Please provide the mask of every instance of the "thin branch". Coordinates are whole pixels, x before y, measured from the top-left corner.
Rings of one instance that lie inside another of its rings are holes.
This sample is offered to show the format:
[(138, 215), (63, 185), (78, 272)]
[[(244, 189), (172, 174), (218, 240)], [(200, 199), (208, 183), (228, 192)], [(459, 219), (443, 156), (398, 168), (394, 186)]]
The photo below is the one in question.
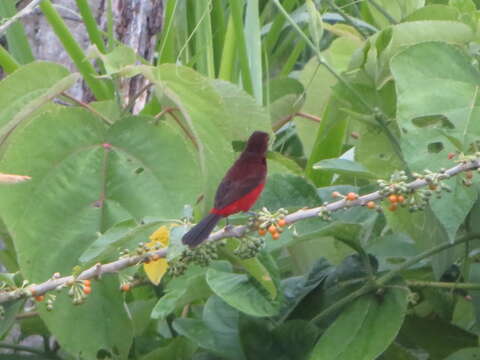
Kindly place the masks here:
[[(471, 234), (460, 239), (453, 243), (442, 244), (408, 260), (397, 268), (376, 280), (375, 284), (370, 283), (349, 295), (347, 300), (341, 300), (338, 304), (344, 304), (358, 296), (365, 294), (376, 287), (380, 287), (385, 285), (401, 272), (420, 261), (448, 248), (480, 237), (480, 234)], [(105, 274), (116, 273), (126, 268), (145, 262), (151, 261), (152, 257), (166, 257), (168, 249), (164, 248), (138, 255), (123, 258), (103, 265), (99, 263), (84, 271), (76, 278), (78, 280), (97, 279)], [(302, 209), (290, 214), (285, 217), (286, 224), (292, 224), (298, 221), (319, 216), (320, 212), (329, 211), (333, 212), (340, 209), (366, 205), (370, 201), (382, 200), (386, 195), (381, 195), (379, 190), (359, 197), (357, 200), (351, 201), (344, 199), (318, 207), (307, 209)], [(12, 291), (0, 292), (0, 303), (37, 295), (41, 295), (49, 291), (65, 286), (75, 280), (74, 276), (55, 277), (40, 284), (32, 284), (26, 288), (16, 289)], [(249, 231), (249, 227), (245, 225), (238, 226), (228, 226), (210, 235), (206, 242), (210, 242), (233, 237), (238, 238), (242, 237)], [(462, 172), (480, 168), (480, 159), (463, 162), (443, 172), (449, 178)], [(428, 185), (427, 179), (417, 179), (407, 184), (408, 190), (415, 190)], [(334, 311), (339, 305), (333, 309), (328, 311)]]
[(415, 280), (406, 280), (406, 286), (414, 288), (422, 288), (429, 287), (433, 288), (450, 289), (454, 290), (457, 289), (476, 290), (480, 290), (480, 284), (476, 283), (468, 283), (446, 282), (423, 281)]
[(17, 319), (15, 320), (21, 320), (36, 317), (39, 315), (37, 311), (27, 311), (29, 312), (25, 312), (17, 314), (15, 318)]
[(174, 111), (179, 111), (179, 109), (177, 108), (171, 107), (167, 107), (154, 117), (156, 118), (154, 119), (158, 119), (168, 113), (176, 122), (180, 127), (182, 130), (190, 140), (197, 150), (199, 150), (199, 146), (193, 135), (183, 123), (174, 113)]
[(65, 92), (62, 92), (61, 95), (65, 97), (74, 102), (80, 106), (86, 109), (90, 112), (99, 117), (108, 124), (111, 125), (113, 124), (113, 121), (108, 118), (99, 112), (91, 106), (83, 101), (79, 100)]
[(357, 31), (365, 41), (368, 37), (363, 31), (360, 27), (357, 26), (351, 18), (345, 11), (335, 4), (335, 0), (330, 0), (329, 3), (331, 7), (341, 15), (344, 19), (346, 23), (347, 23), (355, 29), (357, 30)]
[(28, 15), (33, 12), (42, 0), (33, 0), (26, 6), (21, 10), (0, 25), (0, 35), (4, 35), (2, 34), (14, 23), (21, 18)]
[(283, 126), (290, 121), (295, 117), (300, 117), (311, 120), (318, 123), (321, 122), (321, 118), (316, 116), (315, 115), (303, 112), (298, 112), (291, 114), (282, 119), (281, 119), (274, 124), (272, 126), (273, 131), (277, 131), (278, 130)]
[(398, 22), (374, 0), (366, 0), (371, 3), (371, 5), (385, 17), (390, 23), (391, 24), (398, 24)]
[(12, 350), (19, 351), (23, 351), (33, 353), (39, 355), (45, 355), (43, 351), (37, 349), (22, 345), (5, 343), (1, 342), (0, 343), (0, 348), (10, 349)]
[(147, 83), (146, 85), (141, 88), (138, 92), (131, 97), (128, 103), (124, 109), (125, 112), (130, 112), (133, 108), (135, 105), (136, 100), (146, 91), (152, 87), (153, 85), (153, 83)]

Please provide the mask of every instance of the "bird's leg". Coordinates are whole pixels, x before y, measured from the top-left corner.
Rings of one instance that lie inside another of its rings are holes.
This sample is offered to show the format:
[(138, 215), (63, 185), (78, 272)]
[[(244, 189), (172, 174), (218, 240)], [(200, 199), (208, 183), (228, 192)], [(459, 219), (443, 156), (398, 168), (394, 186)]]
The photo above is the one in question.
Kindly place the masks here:
[(229, 224), (229, 218), (227, 217), (225, 218), (226, 224), (224, 230), (226, 232), (227, 232), (231, 231), (234, 226), (231, 224)]

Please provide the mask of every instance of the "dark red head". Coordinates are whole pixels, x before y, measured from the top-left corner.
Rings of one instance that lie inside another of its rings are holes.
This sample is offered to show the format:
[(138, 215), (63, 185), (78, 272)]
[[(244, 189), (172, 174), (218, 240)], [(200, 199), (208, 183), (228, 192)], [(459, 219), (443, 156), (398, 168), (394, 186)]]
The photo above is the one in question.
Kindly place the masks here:
[(265, 154), (268, 148), (269, 135), (267, 133), (260, 131), (256, 131), (252, 133), (252, 134), (249, 138), (245, 149), (244, 152), (263, 154)]

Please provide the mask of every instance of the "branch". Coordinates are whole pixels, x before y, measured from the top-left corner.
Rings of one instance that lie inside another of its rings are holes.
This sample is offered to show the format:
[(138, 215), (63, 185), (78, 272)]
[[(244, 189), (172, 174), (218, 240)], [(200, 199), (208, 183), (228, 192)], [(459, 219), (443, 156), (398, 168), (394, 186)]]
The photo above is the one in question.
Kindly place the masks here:
[(42, 0), (34, 0), (31, 2), (20, 11), (13, 16), (9, 18), (1, 25), (0, 26), (0, 35), (1, 35), (14, 23), (21, 18), (28, 15), (33, 12)]
[[(76, 279), (72, 276), (60, 277), (56, 276), (40, 284), (33, 284), (25, 288), (17, 289), (12, 291), (0, 292), (0, 303), (27, 297), (40, 295), (63, 286), (75, 280), (83, 280), (95, 278), (100, 278), (103, 274), (116, 273), (123, 269), (157, 258), (165, 258), (168, 250), (164, 248), (143, 254), (120, 259), (110, 263), (104, 264), (99, 263), (84, 271)], [(315, 217), (326, 211), (333, 212), (345, 208), (365, 205), (369, 202), (386, 198), (381, 193), (377, 191), (359, 197), (352, 201), (344, 199), (327, 204), (323, 206), (307, 209), (302, 209), (285, 216), (284, 220), (287, 225), (302, 220)], [(376, 287), (384, 285), (404, 270), (423, 259), (452, 246), (480, 237), (480, 234), (472, 234), (460, 239), (456, 242), (443, 244), (410, 259), (394, 270), (381, 277), (373, 284), (369, 284), (367, 288), (361, 288), (349, 295), (348, 299), (342, 300), (336, 305), (335, 309), (345, 303), (372, 290)], [(228, 226), (210, 235), (206, 242), (211, 242), (226, 238), (241, 238), (249, 231), (249, 227), (245, 225), (239, 226)], [(462, 172), (480, 168), (480, 158), (469, 161), (465, 161), (449, 169), (445, 170), (442, 174), (449, 178)], [(414, 190), (429, 185), (427, 179), (417, 179), (407, 184), (407, 189)], [(324, 316), (322, 312), (319, 316)]]
[(480, 290), (480, 284), (476, 283), (466, 283), (444, 282), (424, 281), (416, 280), (406, 280), (406, 286), (414, 288), (424, 288), (429, 287), (433, 288), (450, 289), (455, 290), (455, 289), (478, 290)]

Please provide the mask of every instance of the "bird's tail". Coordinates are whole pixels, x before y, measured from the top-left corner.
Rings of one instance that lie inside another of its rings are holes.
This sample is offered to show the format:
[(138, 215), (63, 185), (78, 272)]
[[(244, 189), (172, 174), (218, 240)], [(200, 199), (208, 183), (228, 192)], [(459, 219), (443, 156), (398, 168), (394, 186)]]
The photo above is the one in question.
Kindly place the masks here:
[(211, 233), (215, 226), (221, 218), (221, 215), (211, 213), (206, 216), (197, 224), (193, 227), (183, 236), (182, 240), (183, 244), (187, 245), (192, 248), (195, 247), (208, 238), (209, 234)]

